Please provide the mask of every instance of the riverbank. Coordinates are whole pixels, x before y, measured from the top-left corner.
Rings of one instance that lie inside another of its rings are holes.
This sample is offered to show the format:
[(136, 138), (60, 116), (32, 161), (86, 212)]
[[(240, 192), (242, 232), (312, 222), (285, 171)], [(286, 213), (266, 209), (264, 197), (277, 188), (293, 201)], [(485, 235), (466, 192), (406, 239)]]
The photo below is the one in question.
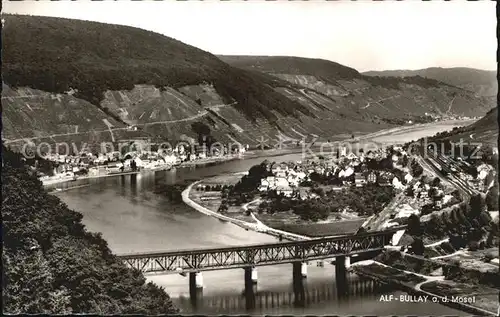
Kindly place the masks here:
[(232, 156), (219, 157), (193, 161), (184, 162), (177, 166), (171, 166), (171, 165), (159, 167), (154, 168), (142, 169), (138, 171), (131, 171), (98, 175), (77, 176), (76, 178), (69, 178), (51, 179), (46, 181), (42, 179), (42, 183), (44, 187), (63, 184), (73, 182), (78, 180), (95, 179), (110, 177), (122, 176), (129, 175), (133, 175), (146, 172), (153, 172), (172, 169), (177, 168), (187, 168), (198, 167), (211, 166), (235, 160), (241, 159), (241, 156), (230, 155)]
[(184, 203), (190, 207), (200, 212), (218, 219), (232, 223), (237, 225), (248, 230), (253, 230), (259, 232), (268, 234), (277, 237), (289, 240), (296, 241), (305, 240), (309, 240), (312, 238), (274, 229), (266, 226), (260, 222), (250, 222), (237, 219), (223, 215), (217, 212), (203, 206), (199, 202), (195, 202), (190, 196), (193, 187), (201, 183), (203, 181), (199, 181), (191, 184), (183, 191), (181, 195)]
[(366, 219), (348, 214), (342, 214), (342, 219), (331, 217), (325, 220), (316, 222), (300, 220), (298, 216), (290, 212), (270, 215), (256, 213), (254, 207), (258, 205), (260, 201), (259, 198), (240, 206), (227, 206), (227, 210), (223, 214), (218, 211), (222, 201), (221, 191), (211, 189), (228, 185), (234, 185), (239, 181), (243, 172), (215, 176), (203, 179), (192, 184), (187, 195), (191, 201), (198, 205), (195, 209), (203, 208), (202, 212), (223, 220), (232, 222), (241, 226), (247, 229), (270, 234), (281, 238), (290, 237), (287, 239), (294, 240), (298, 239), (302, 240), (320, 238), (326, 238), (351, 234), (356, 233)]
[(412, 295), (421, 296), (429, 302), (439, 303), (443, 305), (470, 313), (487, 316), (493, 315), (496, 316), (495, 310), (498, 309), (498, 290), (484, 285), (475, 285), (456, 282), (452, 280), (446, 280), (441, 268), (436, 269), (429, 266), (424, 274), (414, 272), (373, 260), (368, 260), (355, 263), (351, 266), (350, 270), (358, 275), (373, 279), (383, 283), (392, 285)]
[(91, 186), (91, 184), (84, 184), (86, 185), (81, 185), (69, 187), (70, 188), (61, 189), (57, 189), (53, 191), (47, 192), (50, 194), (54, 194), (70, 190)]
[(42, 183), (44, 187), (53, 185), (57, 185), (81, 180), (94, 179), (110, 177), (139, 174), (141, 172), (139, 171), (133, 171), (135, 172), (129, 171), (131, 172), (115, 173), (100, 175), (86, 176), (82, 176), (70, 179), (63, 178), (59, 180), (57, 179), (45, 182), (43, 180)]

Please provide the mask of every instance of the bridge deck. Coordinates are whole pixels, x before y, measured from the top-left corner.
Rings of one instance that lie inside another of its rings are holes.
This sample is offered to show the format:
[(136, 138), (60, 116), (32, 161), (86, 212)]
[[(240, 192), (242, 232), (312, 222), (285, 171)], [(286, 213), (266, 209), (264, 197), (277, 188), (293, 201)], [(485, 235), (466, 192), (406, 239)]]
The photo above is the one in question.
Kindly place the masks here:
[(204, 249), (197, 249), (139, 253), (118, 255), (126, 265), (146, 273), (172, 273), (214, 270), (276, 264), (331, 258), (343, 255), (349, 255), (379, 250), (391, 243), (392, 237), (401, 227), (379, 232), (371, 232), (346, 236), (299, 241), (241, 246), (233, 246)]

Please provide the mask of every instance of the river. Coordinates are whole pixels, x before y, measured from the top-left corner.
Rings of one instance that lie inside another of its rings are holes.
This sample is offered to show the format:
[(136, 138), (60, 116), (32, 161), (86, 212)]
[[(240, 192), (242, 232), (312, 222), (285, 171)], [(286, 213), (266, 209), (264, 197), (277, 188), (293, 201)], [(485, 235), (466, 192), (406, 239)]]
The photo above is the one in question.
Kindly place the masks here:
[[(182, 203), (169, 200), (164, 194), (155, 191), (165, 184), (182, 184), (209, 176), (246, 171), (253, 165), (260, 163), (266, 157), (255, 157), (206, 167), (180, 168), (169, 171), (148, 172), (139, 174), (78, 181), (55, 186), (59, 188), (81, 185), (91, 185), (56, 193), (70, 208), (81, 212), (84, 216), (83, 221), (89, 230), (101, 232), (112, 250), (117, 254), (124, 253), (224, 246), (277, 242), (275, 237), (243, 229), (235, 225), (217, 220), (193, 210)], [(349, 297), (339, 299), (335, 293), (334, 266), (327, 264), (322, 268), (310, 262), (306, 284), (305, 301), (298, 305), (293, 303), (292, 266), (288, 265), (258, 267), (258, 282), (255, 307), (251, 314), (299, 314), (322, 315), (328, 314), (345, 315), (467, 315), (459, 311), (435, 303), (405, 303), (394, 300), (390, 302), (380, 301), (380, 294), (390, 294), (398, 296), (404, 292), (377, 288), (369, 281), (361, 281), (355, 276), (351, 276), (353, 293)], [(203, 296), (200, 303), (194, 306), (189, 299), (188, 278), (180, 275), (166, 275), (148, 276), (148, 280), (163, 286), (183, 312), (205, 314), (237, 314), (248, 313), (245, 307), (245, 299), (242, 294), (244, 288), (243, 269), (203, 272), (204, 285)], [(405, 137), (397, 133), (398, 142), (414, 140), (425, 135), (430, 130), (418, 128), (405, 132)], [(270, 161), (301, 160), (301, 154), (268, 157)], [(432, 133), (449, 129), (461, 123), (433, 126)]]

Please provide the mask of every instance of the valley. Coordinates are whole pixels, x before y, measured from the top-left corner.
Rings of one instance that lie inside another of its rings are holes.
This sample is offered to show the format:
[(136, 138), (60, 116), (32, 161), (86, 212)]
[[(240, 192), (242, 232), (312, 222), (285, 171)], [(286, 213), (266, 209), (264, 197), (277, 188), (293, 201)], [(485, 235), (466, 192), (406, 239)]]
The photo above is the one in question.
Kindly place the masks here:
[[(2, 178), (4, 250), (4, 312), (18, 314), (176, 314), (285, 314), (320, 315), (333, 312), (345, 314), (460, 314), (458, 310), (494, 315), (500, 283), (498, 276), (498, 120), (496, 72), (461, 67), (387, 71), (360, 71), (399, 65), (446, 65), (428, 52), (415, 50), (414, 44), (438, 50), (432, 41), (442, 39), (424, 30), (393, 40), (394, 23), (385, 31), (366, 17), (360, 34), (339, 18), (296, 23), (273, 34), (269, 31), (277, 26), (275, 12), (265, 26), (266, 14), (251, 22), (247, 11), (229, 28), (227, 21), (236, 16), (237, 9), (216, 22), (207, 12), (216, 2), (204, 3), (206, 11), (177, 13), (175, 5), (164, 11), (124, 11), (102, 10), (100, 18), (83, 8), (52, 18), (39, 13), (49, 2), (2, 13)], [(435, 27), (426, 14), (418, 22), (397, 13), (393, 22)], [(453, 305), (433, 299), (477, 296), (477, 301)], [(472, 54), (456, 60), (459, 65), (481, 65), (467, 62), (480, 54), (452, 48), (453, 54)], [(297, 56), (236, 55), (254, 53), (293, 54)], [(340, 38), (325, 31), (342, 29)], [(361, 20), (353, 11), (348, 23)], [(450, 56), (443, 47), (435, 56)], [(153, 3), (169, 6), (168, 1)]]
[[(192, 125), (201, 123), (209, 128), (205, 133), (224, 144), (238, 142), (256, 147), (261, 137), (271, 144), (284, 140), (295, 141), (313, 138), (326, 141), (342, 134), (363, 134), (401, 125), (455, 118), (474, 117), (485, 113), (494, 106), (490, 99), (477, 96), (466, 90), (433, 80), (416, 77), (402, 79), (365, 76), (354, 69), (330, 61), (288, 57), (272, 57), (216, 56), (162, 35), (125, 26), (114, 26), (93, 22), (44, 17), (6, 16), (4, 49), (3, 104), (4, 142), (12, 147), (21, 147), (27, 140), (36, 143), (80, 142), (87, 143), (113, 142), (137, 138), (165, 141), (193, 140), (199, 137)], [(108, 38), (115, 46), (95, 48), (92, 43), (94, 31), (104, 43)], [(144, 47), (132, 44), (125, 55), (118, 54), (129, 43), (144, 43)], [(39, 55), (33, 55), (36, 47), (43, 50)], [(89, 30), (80, 35), (77, 29)], [(79, 41), (70, 40), (78, 37)]]

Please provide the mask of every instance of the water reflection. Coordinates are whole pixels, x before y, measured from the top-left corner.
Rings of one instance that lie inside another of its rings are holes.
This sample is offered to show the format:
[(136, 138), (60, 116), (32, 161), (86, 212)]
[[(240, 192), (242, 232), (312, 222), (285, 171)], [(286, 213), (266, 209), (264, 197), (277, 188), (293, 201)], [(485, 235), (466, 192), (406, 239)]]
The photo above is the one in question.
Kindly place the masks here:
[[(52, 190), (83, 186), (77, 189), (61, 192), (57, 195), (71, 208), (84, 214), (83, 222), (90, 231), (101, 232), (114, 253), (140, 252), (215, 247), (277, 242), (275, 237), (252, 231), (246, 231), (242, 228), (202, 214), (181, 203), (169, 199), (167, 191), (155, 191), (167, 185), (181, 185), (206, 177), (225, 173), (246, 171), (253, 165), (260, 163), (265, 158), (257, 158), (204, 168), (181, 168), (170, 171), (145, 172), (140, 175), (126, 175), (95, 179), (82, 179), (64, 184), (52, 185)], [(334, 313), (341, 315), (354, 314), (387, 315), (426, 314), (440, 315), (461, 313), (446, 307), (431, 303), (408, 305), (400, 302), (381, 303), (369, 286), (352, 281), (349, 288), (353, 295), (338, 299), (337, 285), (333, 282), (334, 267), (329, 265), (322, 268), (308, 267), (308, 276), (302, 288), (294, 288), (292, 281), (292, 267), (288, 265), (277, 266), (259, 267), (259, 272), (266, 277), (259, 280), (257, 287), (250, 292), (243, 290), (241, 271), (235, 270), (213, 271), (204, 273), (205, 293), (198, 291), (193, 302), (189, 295), (187, 282), (183, 276), (167, 276), (147, 277), (152, 281), (165, 288), (172, 296), (176, 304), (186, 312), (196, 311), (205, 314), (231, 313), (236, 314), (248, 311), (270, 314), (302, 314), (321, 315)], [(298, 155), (269, 158), (275, 161), (301, 159)]]
[(347, 293), (339, 289), (339, 285), (335, 282), (317, 283), (308, 286), (307, 279), (294, 283), (289, 291), (276, 292), (266, 291), (260, 292), (255, 287), (243, 290), (238, 294), (230, 294), (226, 293), (207, 296), (202, 296), (201, 291), (198, 291), (196, 299), (181, 296), (177, 299), (174, 299), (184, 312), (203, 313), (224, 313), (245, 311), (250, 312), (267, 311), (280, 308), (304, 308), (324, 302), (328, 302), (335, 303), (340, 306), (345, 306), (345, 302), (351, 299), (364, 298), (368, 295), (375, 296), (389, 291), (389, 288), (383, 284), (378, 283), (368, 279), (363, 279), (356, 276), (350, 276), (348, 284)]

